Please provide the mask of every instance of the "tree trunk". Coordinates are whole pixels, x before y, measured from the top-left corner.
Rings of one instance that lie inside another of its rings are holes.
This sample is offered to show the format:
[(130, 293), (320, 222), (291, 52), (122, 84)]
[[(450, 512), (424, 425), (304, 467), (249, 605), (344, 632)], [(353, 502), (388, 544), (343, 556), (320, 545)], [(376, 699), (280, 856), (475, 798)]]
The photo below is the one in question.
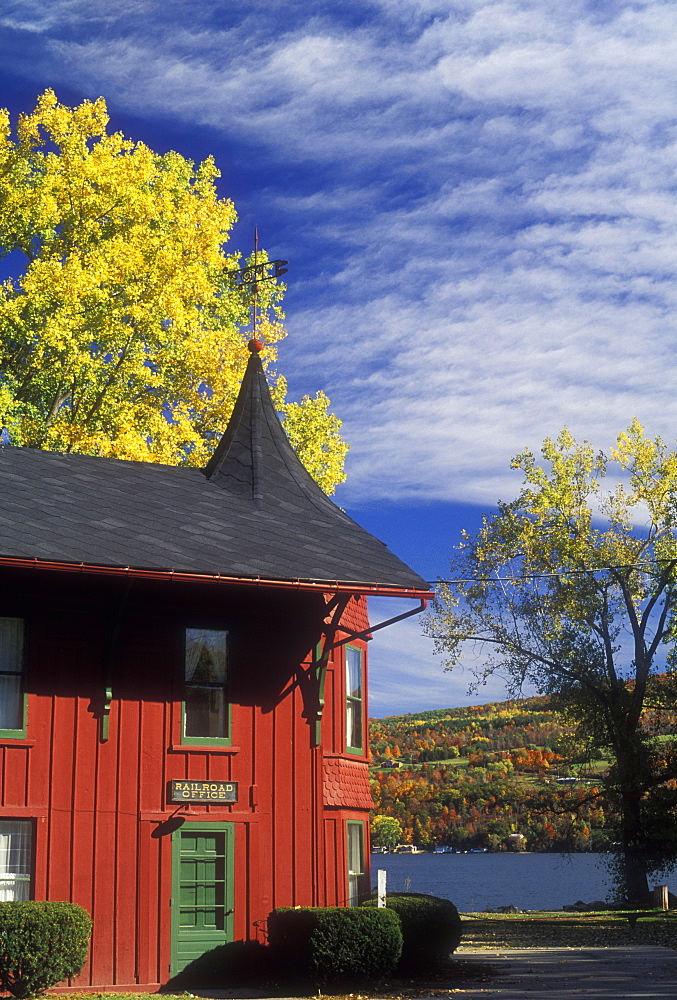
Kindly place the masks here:
[(620, 790), (621, 831), (621, 842), (618, 863), (619, 893), (622, 901), (633, 907), (647, 907), (651, 902), (648, 880), (648, 854), (643, 848), (646, 839), (645, 832), (642, 828), (641, 813), (642, 788), (631, 778), (641, 773), (640, 760), (632, 762), (635, 766), (633, 770), (629, 767), (625, 769), (626, 777)]
[(646, 856), (640, 851), (629, 849), (622, 849), (618, 861), (618, 889), (622, 902), (632, 908), (639, 908), (651, 906), (651, 894), (649, 889), (647, 861)]

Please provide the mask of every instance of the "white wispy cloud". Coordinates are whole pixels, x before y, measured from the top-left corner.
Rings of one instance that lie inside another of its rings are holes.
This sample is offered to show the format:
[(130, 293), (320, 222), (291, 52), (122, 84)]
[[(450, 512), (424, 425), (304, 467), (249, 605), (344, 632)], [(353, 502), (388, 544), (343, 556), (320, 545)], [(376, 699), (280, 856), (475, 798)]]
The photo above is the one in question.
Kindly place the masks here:
[(504, 475), (510, 455), (564, 425), (607, 445), (635, 413), (653, 430), (671, 436), (677, 410), (669, 373), (675, 338), (675, 90), (674, 57), (677, 11), (672, 3), (567, 4), (566, 10), (534, 0), (445, 4), (402, 2), (354, 25), (333, 17), (329, 5), (316, 1), (262, 30), (259, 7), (218, 13), (214, 3), (169, 5), (162, 16), (130, 30), (133, 3), (112, 5), (102, 36), (85, 31), (90, 8), (73, 0), (54, 5), (72, 32), (55, 31), (55, 18), (32, 4), (15, 4), (14, 20), (34, 23), (49, 36), (44, 58), (53, 60), (72, 85), (105, 93), (137, 114), (174, 116), (212, 126), (248, 145), (255, 155), (274, 165), (306, 164), (304, 178), (290, 189), (272, 184), (258, 194), (262, 209), (300, 246), (297, 283), (289, 295), (292, 338), (284, 350), (292, 388), (305, 392), (320, 384), (328, 390), (353, 445), (348, 497), (422, 495), (489, 502), (514, 487)]
[(670, 2), (548, 5), (535, 1), (369, 4), (371, 17), (356, 17), (357, 5), (348, 4), (342, 17), (328, 3), (291, 4), (284, 18), (262, 19), (264, 5), (173, 2), (152, 19), (152, 4), (131, 1), (109, 4), (100, 33), (101, 12), (77, 0), (60, 0), (47, 7), (26, 1), (9, 6), (4, 24), (44, 35), (43, 61), (57, 66), (60, 78), (139, 114), (166, 116), (211, 125), (271, 165), (305, 164), (304, 178), (289, 187), (272, 183), (258, 194), (259, 206), (299, 245), (298, 274), (289, 296), (291, 339), (284, 349), (292, 389), (328, 388), (353, 446), (348, 497), (425, 495), (488, 502), (512, 487), (503, 474), (511, 454), (566, 424), (604, 445), (635, 415), (670, 438), (677, 410), (669, 373), (675, 338), (675, 176), (677, 136), (674, 123), (677, 10)]
[[(506, 688), (503, 678), (495, 676), (471, 695), (468, 691), (473, 679), (471, 669), (474, 662), (469, 655), (467, 667), (460, 666), (451, 671), (444, 671), (442, 659), (432, 655), (432, 640), (421, 636), (420, 618), (414, 617), (375, 633), (369, 647), (369, 704), (371, 717), (380, 717), (443, 707), (449, 707), (506, 700)], [(374, 624), (402, 612), (402, 601), (380, 598), (369, 600), (370, 622)], [(525, 696), (533, 692), (525, 689)]]
[[(677, 432), (677, 398), (673, 374), (677, 341), (677, 122), (677, 5), (667, 0), (391, 0), (222, 3), (218, 0), (112, 0), (104, 6), (77, 0), (11, 0), (0, 12), (0, 56), (6, 69), (87, 97), (106, 96), (113, 110), (147, 121), (205, 126), (214, 137), (217, 157), (245, 190), (250, 173), (258, 178), (237, 207), (264, 224), (290, 262), (288, 308), (290, 334), (279, 363), (295, 396), (322, 387), (328, 392), (351, 444), (348, 481), (339, 498), (347, 506), (368, 500), (439, 499), (489, 504), (515, 495), (520, 478), (508, 470), (510, 456), (568, 425), (576, 435), (608, 448), (633, 416), (671, 442)], [(375, 714), (399, 710), (416, 673), (416, 708), (462, 701), (468, 678), (443, 674), (415, 620), (382, 632), (373, 644)], [(502, 697), (499, 684), (486, 698)]]

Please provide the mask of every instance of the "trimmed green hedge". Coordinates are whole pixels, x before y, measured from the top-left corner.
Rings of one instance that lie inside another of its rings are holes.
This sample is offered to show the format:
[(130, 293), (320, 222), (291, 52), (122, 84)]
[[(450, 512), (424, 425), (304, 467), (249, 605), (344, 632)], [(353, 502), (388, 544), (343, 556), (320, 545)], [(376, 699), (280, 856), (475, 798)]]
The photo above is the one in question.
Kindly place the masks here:
[[(403, 971), (429, 969), (443, 963), (460, 944), (462, 924), (457, 909), (450, 900), (425, 894), (403, 892), (399, 893), (388, 893), (386, 897), (386, 909), (396, 912), (400, 920), (403, 938), (403, 945), (399, 968)], [(376, 907), (376, 899), (361, 904), (366, 907)]]
[(34, 997), (60, 982), (79, 974), (86, 961), (92, 922), (88, 913), (78, 905), (66, 902), (36, 901), (0, 902), (0, 988), (19, 998)]
[(348, 979), (355, 981), (377, 979), (392, 971), (396, 966), (402, 950), (402, 936), (399, 920), (395, 913), (383, 909), (373, 910), (340, 907), (328, 908), (278, 908), (270, 914), (268, 926), (270, 944), (279, 967), (283, 970), (311, 977), (314, 981), (323, 983)]

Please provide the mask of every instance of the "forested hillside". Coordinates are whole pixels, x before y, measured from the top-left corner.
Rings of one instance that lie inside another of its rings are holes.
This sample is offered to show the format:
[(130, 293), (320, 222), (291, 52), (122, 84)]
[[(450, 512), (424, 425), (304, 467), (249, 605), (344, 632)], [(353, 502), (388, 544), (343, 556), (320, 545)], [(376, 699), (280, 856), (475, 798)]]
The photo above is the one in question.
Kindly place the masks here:
[(609, 845), (604, 799), (597, 797), (599, 776), (607, 769), (604, 761), (583, 761), (583, 754), (572, 752), (572, 734), (543, 697), (463, 708), (431, 711), (376, 720), (370, 724), (375, 813), (397, 818), (402, 830), (401, 842), (424, 847), (447, 845), (460, 849), (603, 850)]

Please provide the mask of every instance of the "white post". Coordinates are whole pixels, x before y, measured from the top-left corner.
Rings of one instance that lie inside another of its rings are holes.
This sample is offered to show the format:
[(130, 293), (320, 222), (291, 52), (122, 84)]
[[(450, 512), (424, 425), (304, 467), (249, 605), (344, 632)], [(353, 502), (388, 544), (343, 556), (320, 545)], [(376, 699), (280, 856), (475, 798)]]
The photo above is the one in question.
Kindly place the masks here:
[(386, 905), (386, 878), (387, 874), (386, 870), (379, 869), (377, 873), (378, 880), (377, 885), (377, 904), (378, 908), (384, 908)]

